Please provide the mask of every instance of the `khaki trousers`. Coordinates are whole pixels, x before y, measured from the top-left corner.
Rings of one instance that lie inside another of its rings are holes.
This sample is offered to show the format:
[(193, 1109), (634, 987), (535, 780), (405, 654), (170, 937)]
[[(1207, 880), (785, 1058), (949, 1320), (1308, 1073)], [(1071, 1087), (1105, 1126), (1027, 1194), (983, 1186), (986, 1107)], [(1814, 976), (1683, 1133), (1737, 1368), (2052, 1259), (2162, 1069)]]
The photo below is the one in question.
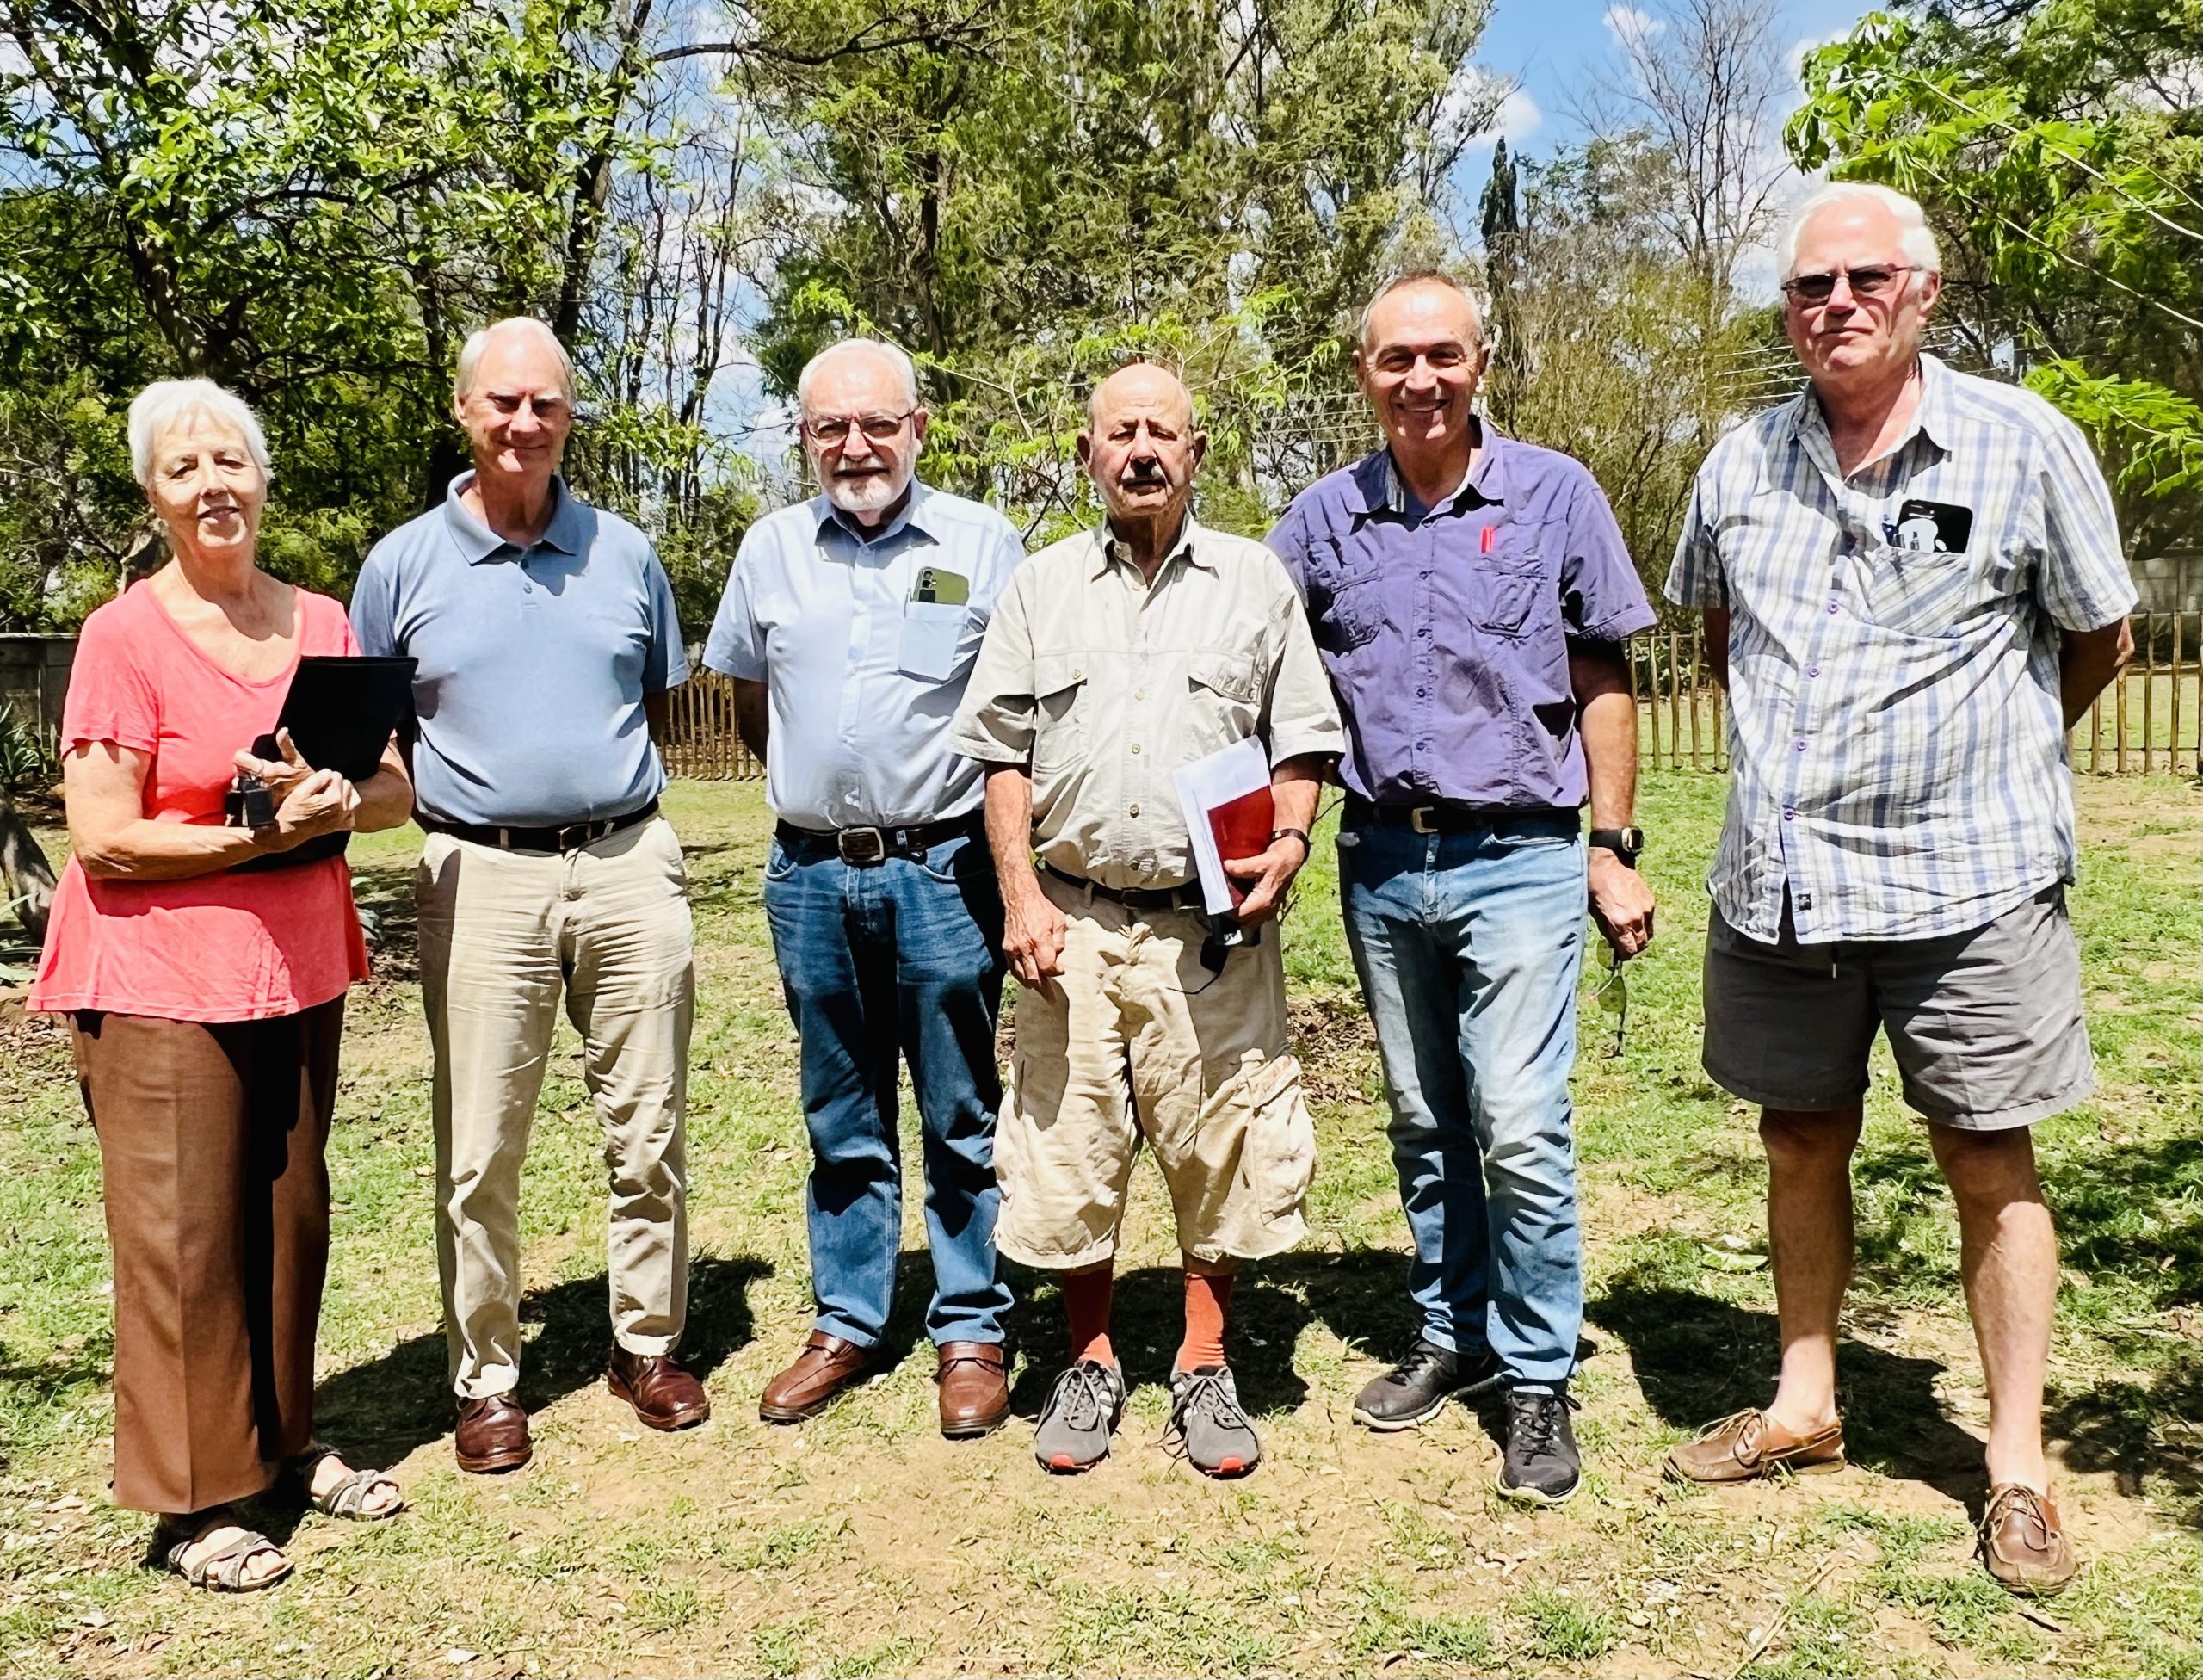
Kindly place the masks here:
[(1234, 950), (1215, 975), (1199, 961), (1208, 924), (1192, 911), (1136, 911), (1043, 874), (1041, 888), (1067, 917), (1061, 973), (1045, 991), (1020, 991), (1010, 1076), (997, 1129), (995, 1160), (1003, 1195), (996, 1238), (1001, 1252), (1037, 1269), (1079, 1269), (1114, 1257), (1134, 1159), (1144, 1137), (1153, 1151), (1172, 1198), (1181, 1251), (1207, 1264), (1263, 1257), (1288, 1247), (1305, 1234), (1304, 1203), (1315, 1164), (1315, 1142), (1297, 1061), (1286, 1049), (1287, 1022), (1280, 934), (1266, 926), (1257, 945)]
[(86, 1010), (75, 1016), (74, 1047), (81, 1090), (100, 1145), (104, 1206), (114, 1259), (115, 1500), (128, 1508), (177, 1516), (258, 1494), (312, 1442), (315, 1345), (329, 1244), (330, 1195), (324, 1151), (335, 1096), (344, 1003), (342, 997), (294, 1014), (261, 1021), (207, 1024)]
[(521, 1279), (518, 1202), (521, 1168), (561, 1000), (583, 1042), (584, 1078), (603, 1129), (609, 1189), (608, 1276), (613, 1334), (620, 1345), (640, 1355), (669, 1352), (684, 1326), (687, 1282), (683, 1125), (687, 1055), (693, 1016), (692, 929), (679, 844), (670, 823), (658, 817), (570, 854), (516, 854), (440, 834), (428, 836), (416, 880), (423, 1002), (435, 1053), (434, 1115), (437, 1143), (438, 1248), (454, 1391), (464, 1399), (508, 1393), (518, 1383)]

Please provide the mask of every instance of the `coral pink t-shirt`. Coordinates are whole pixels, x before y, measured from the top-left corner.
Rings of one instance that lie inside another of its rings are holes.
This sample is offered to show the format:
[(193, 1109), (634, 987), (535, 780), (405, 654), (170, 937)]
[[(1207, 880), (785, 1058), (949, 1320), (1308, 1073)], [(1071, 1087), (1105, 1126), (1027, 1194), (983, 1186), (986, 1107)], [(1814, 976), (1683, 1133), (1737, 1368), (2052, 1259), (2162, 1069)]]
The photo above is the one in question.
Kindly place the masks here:
[[(330, 1000), (368, 973), (367, 955), (342, 858), (244, 874), (225, 870), (182, 880), (134, 881), (89, 878), (72, 857), (59, 880), (42, 957), (28, 1007), (52, 1013), (89, 1010), (206, 1022), (256, 1020), (290, 1014)], [(187, 637), (143, 584), (95, 611), (83, 624), (71, 673), (60, 738), (64, 751), (105, 741), (149, 756), (142, 811), (148, 820), (220, 825), (236, 752), (274, 729), (296, 665), (264, 682), (246, 681), (224, 670)], [(330, 597), (297, 590), (299, 655), (340, 655), (356, 652), (342, 608)]]

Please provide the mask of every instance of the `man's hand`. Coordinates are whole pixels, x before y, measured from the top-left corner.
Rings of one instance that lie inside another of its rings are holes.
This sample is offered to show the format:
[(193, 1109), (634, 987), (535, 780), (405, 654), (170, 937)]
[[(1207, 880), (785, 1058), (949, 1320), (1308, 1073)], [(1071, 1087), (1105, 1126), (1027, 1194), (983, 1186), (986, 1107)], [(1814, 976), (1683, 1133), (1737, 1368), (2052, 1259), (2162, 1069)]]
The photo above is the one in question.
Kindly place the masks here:
[(1653, 892), (1640, 874), (1605, 847), (1590, 847), (1588, 865), (1590, 911), (1599, 928), (1620, 959), (1626, 960), (1642, 952), (1652, 940), (1656, 905)]
[(1061, 959), (1066, 932), (1066, 918), (1035, 885), (1025, 892), (1005, 895), (1003, 949), (1013, 972), (1021, 982), (1046, 994), (1050, 978), (1063, 973)]
[(1296, 835), (1287, 834), (1275, 840), (1264, 852), (1251, 857), (1223, 861), (1225, 874), (1241, 880), (1255, 880), (1237, 911), (1237, 920), (1243, 928), (1256, 927), (1274, 917), (1291, 881), (1309, 858), (1309, 845)]

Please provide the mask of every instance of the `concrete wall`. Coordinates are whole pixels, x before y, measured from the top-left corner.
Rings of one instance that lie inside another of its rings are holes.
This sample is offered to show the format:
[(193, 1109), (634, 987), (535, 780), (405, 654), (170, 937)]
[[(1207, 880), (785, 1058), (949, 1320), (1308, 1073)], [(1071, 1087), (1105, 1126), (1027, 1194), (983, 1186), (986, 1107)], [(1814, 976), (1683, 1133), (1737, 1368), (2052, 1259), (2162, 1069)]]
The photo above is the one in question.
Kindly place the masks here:
[(74, 635), (0, 634), (0, 702), (9, 706), (17, 721), (35, 722), (50, 741), (58, 734), (69, 674), (77, 643)]
[(2139, 600), (2138, 611), (2157, 613), (2203, 611), (2203, 549), (2175, 550), (2133, 565), (2132, 569)]

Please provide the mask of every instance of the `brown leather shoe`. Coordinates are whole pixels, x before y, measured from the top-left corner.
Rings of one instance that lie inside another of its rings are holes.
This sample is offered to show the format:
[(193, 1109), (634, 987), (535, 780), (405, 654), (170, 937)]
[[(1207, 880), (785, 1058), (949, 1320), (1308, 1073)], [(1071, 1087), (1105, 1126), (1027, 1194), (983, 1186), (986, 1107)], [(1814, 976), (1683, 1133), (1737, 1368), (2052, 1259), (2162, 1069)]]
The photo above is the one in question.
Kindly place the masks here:
[(1710, 1424), (1694, 1441), (1672, 1448), (1664, 1463), (1667, 1473), (1686, 1481), (1709, 1484), (1734, 1483), (1773, 1476), (1780, 1471), (1799, 1475), (1842, 1471), (1846, 1464), (1840, 1419), (1802, 1438), (1791, 1434), (1758, 1409), (1747, 1409)]
[(936, 1376), (941, 1435), (951, 1440), (980, 1437), (1000, 1427), (1011, 1416), (1004, 1350), (1001, 1344), (955, 1341), (940, 1345)]
[(611, 1393), (630, 1404), (639, 1421), (653, 1430), (673, 1431), (700, 1424), (711, 1416), (711, 1402), (700, 1381), (668, 1355), (639, 1355), (614, 1345), (606, 1376)]
[(771, 1424), (795, 1424), (818, 1414), (843, 1391), (871, 1375), (872, 1350), (814, 1329), (797, 1358), (768, 1386), (760, 1399), (760, 1418)]
[(2014, 1595), (2046, 1597), (2063, 1590), (2077, 1572), (2077, 1562), (2052, 1499), (2020, 1483), (2001, 1483), (1992, 1487), (1979, 1530), (1979, 1554), (1990, 1575)]
[(531, 1461), (533, 1452), (528, 1414), (509, 1393), (462, 1400), (454, 1436), (454, 1455), (460, 1470), (472, 1473), (495, 1473), (519, 1468)]

